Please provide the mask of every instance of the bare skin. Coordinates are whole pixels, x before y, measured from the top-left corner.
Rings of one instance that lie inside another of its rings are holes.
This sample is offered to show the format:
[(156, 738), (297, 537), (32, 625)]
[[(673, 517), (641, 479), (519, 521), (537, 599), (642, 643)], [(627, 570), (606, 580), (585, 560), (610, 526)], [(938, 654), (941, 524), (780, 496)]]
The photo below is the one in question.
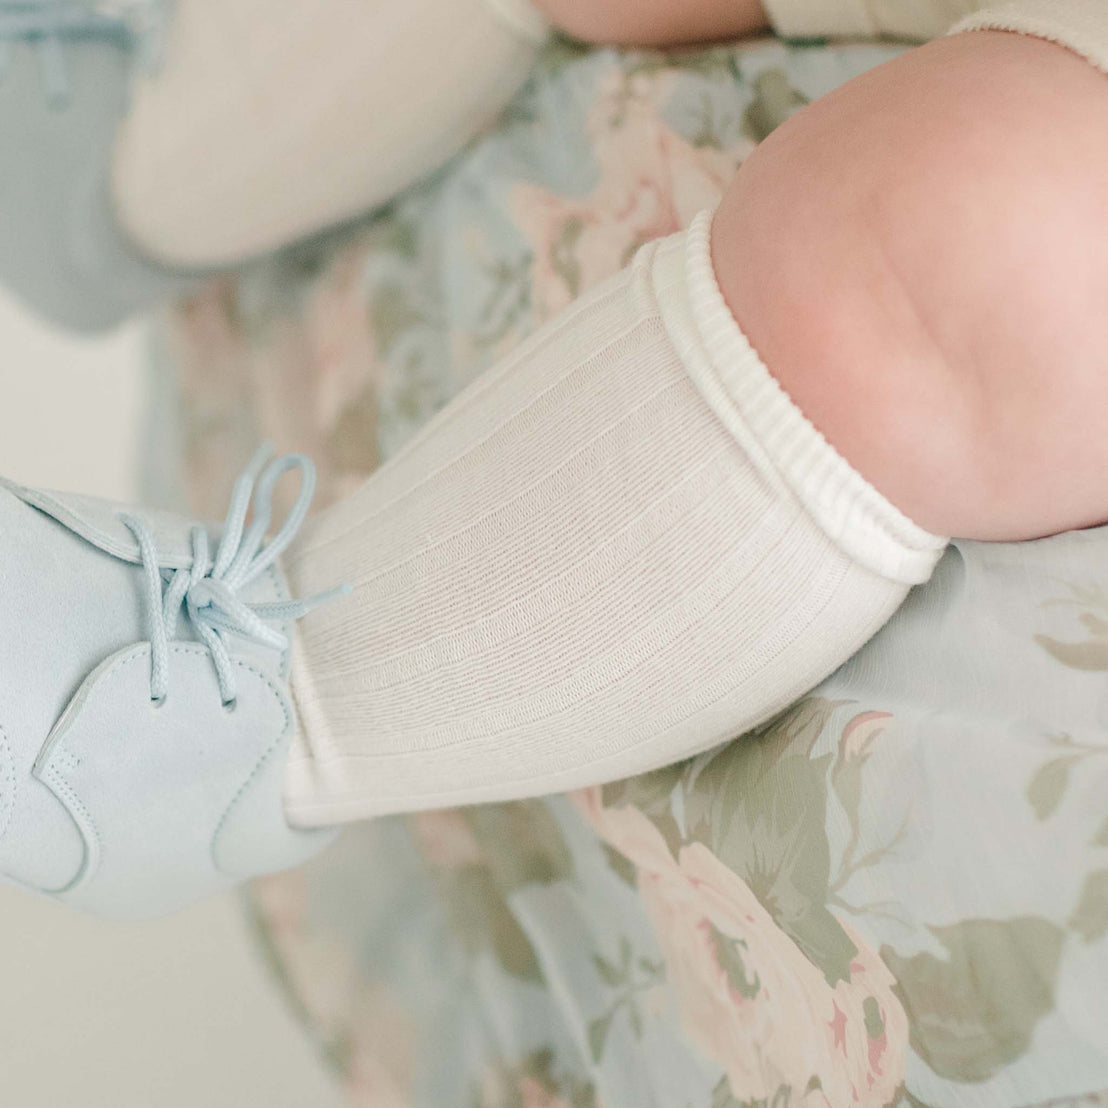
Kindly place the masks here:
[[(938, 534), (997, 541), (1023, 540), (1108, 522), (1108, 342), (1102, 325), (1108, 270), (1108, 77), (1061, 46), (1025, 36), (987, 32), (941, 38), (852, 80), (791, 118), (754, 151), (725, 194), (713, 226), (713, 259), (724, 296), (751, 343), (798, 406), (853, 466), (916, 523)], [(655, 0), (585, 4), (580, 0), (543, 0), (550, 10), (588, 9), (565, 24), (585, 27), (600, 41), (658, 41), (641, 30), (641, 19), (657, 16)], [(682, 5), (666, 26), (679, 37), (723, 13), (714, 0)]]
[(1108, 275), (1108, 78), (1062, 47), (1012, 33), (974, 33), (938, 40), (854, 80), (788, 121), (749, 159), (725, 196), (714, 229), (713, 254), (724, 295), (751, 342), (801, 409), (855, 468), (918, 524), (939, 534), (998, 541), (1021, 540), (1108, 522), (1108, 348), (1101, 322)]
[(760, 0), (601, 0), (532, 0), (554, 26), (571, 36), (594, 44), (636, 46), (666, 46), (738, 38), (768, 28), (768, 21)]

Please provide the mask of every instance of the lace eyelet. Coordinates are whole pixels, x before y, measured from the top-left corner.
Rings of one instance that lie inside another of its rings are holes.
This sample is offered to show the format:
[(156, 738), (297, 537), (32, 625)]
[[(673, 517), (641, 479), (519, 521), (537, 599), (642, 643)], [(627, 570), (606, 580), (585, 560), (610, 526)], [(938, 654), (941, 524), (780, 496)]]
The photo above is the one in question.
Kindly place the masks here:
[[(234, 686), (234, 661), (222, 636), (229, 632), (266, 646), (287, 650), (287, 638), (265, 623), (287, 623), (349, 590), (343, 586), (304, 600), (252, 604), (239, 595), (240, 588), (272, 564), (289, 543), (305, 518), (315, 485), (315, 469), (304, 455), (285, 455), (265, 465), (272, 450), (268, 445), (260, 449), (236, 483), (213, 561), (207, 529), (198, 524), (191, 527), (192, 564), (162, 565), (152, 525), (145, 519), (120, 510), (115, 515), (131, 534), (137, 547), (136, 564), (141, 566), (148, 628), (151, 690), (165, 688), (177, 622), (183, 616), (206, 646), (221, 693)], [(273, 486), (283, 473), (296, 469), (300, 475), (300, 490), (277, 533), (267, 540), (261, 528), (271, 517)], [(221, 705), (227, 714), (237, 710), (234, 695)], [(2, 46), (4, 2), (0, 0), (0, 42)], [(151, 697), (159, 708), (165, 698)]]
[(238, 702), (237, 697), (228, 701), (222, 702), (222, 707), (224, 712), (230, 714), (236, 711)]

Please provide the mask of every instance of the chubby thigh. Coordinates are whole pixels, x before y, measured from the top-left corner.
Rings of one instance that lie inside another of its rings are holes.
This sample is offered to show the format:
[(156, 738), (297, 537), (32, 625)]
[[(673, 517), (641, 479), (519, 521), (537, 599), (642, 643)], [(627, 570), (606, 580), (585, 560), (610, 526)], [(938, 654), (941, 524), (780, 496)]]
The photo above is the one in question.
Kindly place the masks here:
[(1021, 540), (1108, 521), (1108, 440), (1101, 427), (1108, 396), (1108, 350), (1099, 321), (1108, 280), (1108, 256), (1102, 248), (1108, 220), (1108, 77), (1062, 46), (1010, 32), (973, 32), (942, 39), (890, 61), (818, 100), (775, 131), (744, 164), (715, 217), (713, 257), (723, 293), (742, 328), (784, 388), (847, 460), (915, 522), (938, 533), (990, 540)]

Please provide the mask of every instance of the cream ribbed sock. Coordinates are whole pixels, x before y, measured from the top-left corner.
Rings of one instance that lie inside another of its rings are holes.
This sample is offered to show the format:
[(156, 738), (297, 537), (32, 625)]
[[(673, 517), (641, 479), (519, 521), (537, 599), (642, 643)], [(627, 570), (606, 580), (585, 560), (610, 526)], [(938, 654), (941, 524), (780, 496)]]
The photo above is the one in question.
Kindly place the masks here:
[(791, 38), (835, 37), (856, 38), (888, 37), (912, 41), (924, 41), (943, 35), (955, 21), (983, 6), (984, 0), (762, 0), (776, 33)]
[(1009, 0), (1009, 2), (994, 5), (963, 20), (952, 29), (951, 33), (978, 30), (1002, 30), (1025, 34), (1055, 42), (1070, 49), (1104, 72), (1108, 73), (1108, 5), (1102, 0)]
[(1102, 0), (1012, 0), (990, 5), (987, 0), (762, 0), (776, 32), (785, 37), (799, 38), (828, 36), (862, 38), (886, 37), (924, 41), (949, 33), (987, 29), (1013, 31), (1055, 41), (1076, 51), (1099, 68), (1108, 71), (1108, 5)]
[(183, 267), (234, 263), (375, 207), (440, 165), (497, 116), (526, 77), (547, 31), (542, 19), (526, 0), (207, 0), (176, 0), (164, 61), (157, 73), (140, 80), (114, 151), (113, 190), (119, 221), (139, 246), (159, 260)]
[(305, 618), (296, 642), (293, 683), (306, 743), (287, 765), (286, 811), (299, 824), (324, 824), (403, 810), (524, 797), (617, 779), (665, 765), (738, 735), (788, 706), (856, 651), (892, 615), (912, 585), (927, 579), (946, 542), (914, 525), (849, 466), (797, 409), (750, 349), (719, 293), (710, 260), (707, 212), (688, 231), (642, 248), (631, 266), (590, 293), (466, 389), (357, 492), (319, 517), (287, 559), (286, 568), (298, 596), (347, 580), (354, 594)]

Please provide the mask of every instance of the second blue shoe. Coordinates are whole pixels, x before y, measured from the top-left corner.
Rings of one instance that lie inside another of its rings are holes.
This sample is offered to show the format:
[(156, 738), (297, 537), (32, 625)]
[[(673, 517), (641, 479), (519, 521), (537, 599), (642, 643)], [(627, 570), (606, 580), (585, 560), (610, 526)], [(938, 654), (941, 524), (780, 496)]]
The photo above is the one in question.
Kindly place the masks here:
[(163, 0), (122, 0), (110, 4), (89, 0), (0, 0), (0, 145), (4, 165), (0, 177), (0, 282), (41, 317), (68, 329), (86, 332), (105, 330), (158, 303), (197, 288), (208, 274), (171, 270), (144, 256), (120, 229), (110, 202), (108, 176), (115, 133), (127, 110), (128, 92), (135, 67), (150, 63), (167, 9)]

